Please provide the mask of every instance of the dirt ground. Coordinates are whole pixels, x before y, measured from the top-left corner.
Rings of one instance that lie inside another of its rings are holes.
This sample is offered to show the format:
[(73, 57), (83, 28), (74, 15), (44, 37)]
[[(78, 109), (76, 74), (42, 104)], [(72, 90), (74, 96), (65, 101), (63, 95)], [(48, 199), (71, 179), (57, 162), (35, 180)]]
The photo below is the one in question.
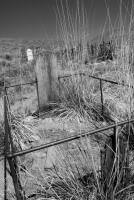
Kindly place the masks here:
[[(48, 117), (47, 115), (47, 119), (42, 113), (41, 118), (35, 118), (31, 116), (27, 116), (27, 117), (23, 119), (23, 123), (28, 128), (24, 130), (23, 134), (34, 138), (34, 142), (31, 145), (36, 146), (51, 142), (57, 140), (65, 138), (80, 133), (80, 131), (85, 130), (93, 130), (94, 126), (91, 124), (86, 124), (82, 122), (78, 121), (72, 122), (74, 121), (64, 120), (58, 117)], [(33, 155), (29, 154), (29, 155), (25, 157), (24, 163), (35, 172), (37, 168), (39, 168), (44, 171), (44, 169), (51, 168), (52, 168), (57, 159), (56, 148), (55, 147), (51, 147), (47, 149), (46, 150), (33, 153)], [(37, 103), (36, 90), (29, 94), (31, 95), (27, 94), (24, 96), (28, 97), (23, 100), (23, 107), (27, 107), (31, 110), (35, 110), (37, 107)], [(3, 162), (0, 162), (0, 200), (4, 194), (4, 175)], [(96, 143), (92, 143), (93, 147), (93, 151), (95, 156), (95, 163), (97, 167), (98, 165), (98, 151)], [(15, 112), (20, 109), (21, 105), (22, 102), (18, 101), (13, 105), (11, 110)], [(69, 144), (71, 149), (75, 149), (77, 145), (77, 141), (73, 141)], [(23, 150), (28, 148), (31, 146), (29, 146), (22, 141), (21, 145)], [(8, 185), (11, 185), (13, 190), (12, 181), (8, 174)], [(1, 114), (3, 112), (2, 108), (4, 107), (2, 106), (1, 105), (0, 110)], [(1, 98), (0, 103), (2, 105), (3, 105), (3, 101)], [(69, 145), (65, 145), (64, 147), (68, 149)]]
[[(33, 117), (29, 116), (24, 119), (24, 123), (27, 125), (32, 124), (33, 129), (36, 133), (31, 136), (36, 140), (33, 142), (33, 146), (37, 146), (42, 144), (47, 143), (70, 136), (76, 134), (78, 130), (88, 129), (90, 127), (85, 127), (85, 125), (83, 124), (74, 123), (68, 122), (64, 123), (58, 118), (50, 118), (34, 119)], [(58, 147), (51, 147), (49, 148), (41, 151), (35, 152), (32, 154), (26, 155), (25, 158), (24, 163), (26, 167), (27, 165), (29, 169), (31, 169), (36, 172), (39, 167), (41, 171), (44, 171), (44, 169), (49, 169), (53, 168), (53, 164), (55, 164), (56, 163), (58, 158), (56, 152), (56, 148)], [(4, 175), (3, 162), (0, 162), (0, 193), (2, 197), (4, 193), (3, 187), (4, 185)], [(96, 144), (93, 144), (93, 149), (94, 153), (96, 156), (95, 160), (96, 164), (97, 167), (98, 163), (98, 149), (96, 148)], [(76, 145), (76, 141), (73, 141), (68, 145), (63, 146), (68, 149), (68, 148), (75, 149)], [(22, 142), (22, 148), (29, 148), (27, 145)], [(10, 179), (8, 175), (8, 186), (11, 181), (11, 177)]]

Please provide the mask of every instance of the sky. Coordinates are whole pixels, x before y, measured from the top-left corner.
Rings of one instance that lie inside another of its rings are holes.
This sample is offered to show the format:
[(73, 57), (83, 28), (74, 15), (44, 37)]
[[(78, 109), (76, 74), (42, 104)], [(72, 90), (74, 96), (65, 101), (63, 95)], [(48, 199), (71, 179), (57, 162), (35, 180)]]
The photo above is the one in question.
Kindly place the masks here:
[[(54, 40), (58, 39), (62, 41), (59, 26), (59, 21), (61, 19), (64, 25), (63, 19), (62, 15), (58, 21), (57, 18), (58, 12), (58, 8), (62, 14), (61, 8), (62, 10), (61, 1), (62, 3), (66, 14), (67, 9), (66, 4), (66, 0), (0, 0), (0, 38), (23, 38), (34, 39), (47, 40), (48, 38)], [(87, 25), (89, 34), (97, 35), (103, 28), (107, 18), (107, 14), (106, 3), (109, 7), (110, 19), (114, 25), (118, 15), (119, 10), (119, 6), (120, 0), (79, 0), (82, 1), (84, 6), (84, 12), (86, 16), (87, 20)], [(72, 19), (74, 19), (74, 14), (76, 11), (76, 4), (77, 0), (67, 0), (69, 6), (70, 12), (72, 15)], [(132, 7), (131, 0), (123, 0), (123, 16), (127, 12), (125, 6), (128, 7), (128, 13)], [(81, 2), (79, 8), (82, 9)], [(67, 23), (67, 17), (66, 20)]]

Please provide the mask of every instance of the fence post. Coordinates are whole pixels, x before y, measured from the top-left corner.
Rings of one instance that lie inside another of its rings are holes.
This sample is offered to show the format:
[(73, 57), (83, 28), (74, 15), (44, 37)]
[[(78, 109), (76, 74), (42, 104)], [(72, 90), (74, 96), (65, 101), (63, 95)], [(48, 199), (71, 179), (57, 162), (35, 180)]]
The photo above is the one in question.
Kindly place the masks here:
[(102, 83), (102, 79), (100, 79), (100, 86), (101, 98), (102, 110), (102, 116), (104, 112), (104, 105), (103, 98), (103, 94)]
[(102, 179), (102, 181), (104, 193), (107, 191), (109, 182), (110, 181), (110, 177), (113, 170), (113, 167), (115, 155), (114, 151), (115, 149), (114, 150), (115, 146), (114, 148), (115, 142), (115, 135), (112, 135), (107, 139), (105, 147), (105, 152), (101, 152), (101, 160), (102, 158), (101, 163)]
[[(5, 150), (4, 154), (5, 158), (5, 167), (4, 171), (5, 169), (4, 175), (6, 179), (6, 161), (7, 159), (10, 168), (11, 176), (12, 178), (15, 191), (16, 197), (17, 200), (26, 200), (26, 199), (23, 193), (20, 181), (18, 176), (17, 169), (15, 169), (15, 165), (17, 168), (16, 157), (15, 159), (11, 159), (6, 156), (11, 153), (10, 146), (13, 152), (13, 149), (14, 151), (13, 144), (11, 136), (10, 127), (9, 127), (7, 111), (6, 93), (5, 92), (4, 99), (4, 114), (5, 130)], [(5, 192), (4, 197), (6, 200), (7, 196), (7, 183), (5, 179)]]
[(35, 70), (37, 81), (39, 104), (39, 111), (42, 112), (47, 104), (50, 102), (57, 102), (59, 99), (59, 87), (58, 76), (58, 72), (57, 57), (51, 52), (46, 51), (41, 53), (40, 53), (37, 59), (36, 63)]
[(38, 109), (37, 107), (38, 113), (38, 117), (40, 117), (40, 111), (39, 113), (40, 108), (39, 99), (39, 95), (37, 82), (37, 76), (36, 78), (36, 86), (37, 96), (37, 100), (38, 106), (37, 104)]
[[(124, 184), (124, 180), (129, 172), (129, 152), (127, 152), (126, 145), (126, 143), (123, 138), (121, 134), (119, 135), (118, 129), (116, 125), (114, 128), (113, 136), (112, 134), (108, 139), (107, 139), (105, 147), (105, 151), (101, 152), (101, 159), (102, 183), (104, 193), (109, 193), (106, 195), (110, 195), (112, 191), (116, 186), (117, 182), (117, 180), (120, 176), (120, 183), (123, 184)], [(115, 154), (116, 152), (116, 156), (115, 158)], [(109, 189), (110, 187), (110, 191)]]

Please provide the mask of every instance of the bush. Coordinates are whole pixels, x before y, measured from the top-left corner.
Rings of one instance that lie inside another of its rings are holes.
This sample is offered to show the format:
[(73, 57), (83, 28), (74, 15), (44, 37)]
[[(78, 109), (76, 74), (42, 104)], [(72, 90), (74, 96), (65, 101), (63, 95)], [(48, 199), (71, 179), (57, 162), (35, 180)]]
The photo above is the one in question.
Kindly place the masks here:
[(26, 63), (28, 61), (25, 47), (22, 47), (21, 50), (21, 61), (22, 63)]
[(12, 56), (8, 54), (5, 55), (5, 60), (10, 61), (12, 60)]

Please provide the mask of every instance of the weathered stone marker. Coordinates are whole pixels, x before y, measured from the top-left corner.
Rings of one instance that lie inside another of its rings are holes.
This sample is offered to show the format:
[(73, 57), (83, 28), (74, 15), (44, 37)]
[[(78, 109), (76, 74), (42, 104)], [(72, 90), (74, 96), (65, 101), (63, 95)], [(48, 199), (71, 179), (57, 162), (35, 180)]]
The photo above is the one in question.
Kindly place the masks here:
[(33, 53), (31, 49), (27, 49), (27, 58), (29, 62), (33, 60)]
[(52, 53), (54, 52), (48, 51), (44, 51), (39, 54), (36, 61), (35, 70), (37, 81), (37, 88), (38, 98), (39, 108), (39, 112), (42, 112), (47, 104), (53, 102), (58, 102), (60, 98), (60, 93), (59, 78), (70, 75), (78, 75), (86, 70), (74, 70), (76, 71), (68, 70), (61, 70), (60, 65), (57, 61), (58, 59), (58, 52)]
[(38, 96), (39, 106), (39, 111), (42, 112), (47, 104), (50, 102), (57, 102), (59, 99), (59, 90), (58, 71), (59, 71), (58, 68), (57, 59), (55, 55), (51, 52), (49, 51), (48, 53), (47, 51), (39, 54), (39, 55), (36, 62), (35, 70), (37, 81)]

